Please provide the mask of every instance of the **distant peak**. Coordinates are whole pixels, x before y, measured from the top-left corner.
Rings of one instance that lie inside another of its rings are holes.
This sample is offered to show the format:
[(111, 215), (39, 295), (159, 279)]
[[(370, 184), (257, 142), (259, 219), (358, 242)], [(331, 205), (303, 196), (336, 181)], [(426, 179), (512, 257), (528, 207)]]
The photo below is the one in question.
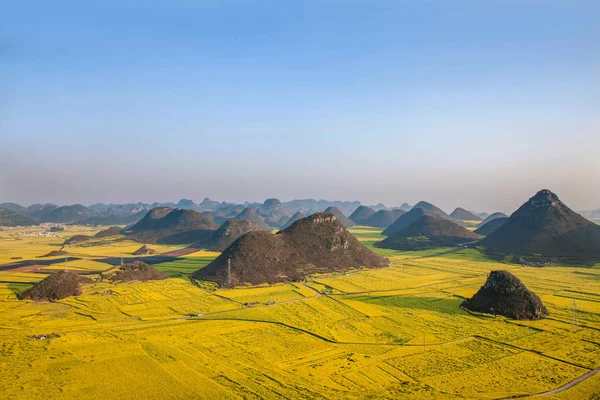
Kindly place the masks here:
[(266, 199), (263, 204), (266, 206), (274, 206), (282, 203), (281, 202), (279, 199), (275, 198), (268, 198), (270, 199)]

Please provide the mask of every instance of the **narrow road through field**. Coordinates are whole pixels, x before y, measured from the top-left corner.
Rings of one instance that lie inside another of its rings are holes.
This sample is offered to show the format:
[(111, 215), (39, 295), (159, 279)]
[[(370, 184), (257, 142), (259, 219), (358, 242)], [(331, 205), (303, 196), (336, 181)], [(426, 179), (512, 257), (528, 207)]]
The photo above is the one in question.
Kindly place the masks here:
[(536, 394), (539, 395), (554, 395), (569, 389), (586, 380), (590, 378), (600, 372), (600, 367), (597, 368), (566, 384), (558, 388), (545, 392)]

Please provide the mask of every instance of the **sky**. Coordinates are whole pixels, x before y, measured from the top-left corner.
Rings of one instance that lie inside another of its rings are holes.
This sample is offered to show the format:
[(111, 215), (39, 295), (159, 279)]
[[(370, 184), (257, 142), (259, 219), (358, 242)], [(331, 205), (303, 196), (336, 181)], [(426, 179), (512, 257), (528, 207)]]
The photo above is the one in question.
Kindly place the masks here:
[(115, 203), (214, 199), (232, 201), (307, 198), (360, 201), (364, 204), (383, 203), (390, 206), (427, 200), (449, 211), (458, 206), (477, 211), (512, 211), (542, 188), (552, 189), (574, 210), (600, 208), (600, 2), (568, 0), (461, 1), (340, 0), (288, 1), (171, 0), (145, 1), (17, 1), (0, 6), (3, 22), (0, 28), (0, 202), (74, 204)]

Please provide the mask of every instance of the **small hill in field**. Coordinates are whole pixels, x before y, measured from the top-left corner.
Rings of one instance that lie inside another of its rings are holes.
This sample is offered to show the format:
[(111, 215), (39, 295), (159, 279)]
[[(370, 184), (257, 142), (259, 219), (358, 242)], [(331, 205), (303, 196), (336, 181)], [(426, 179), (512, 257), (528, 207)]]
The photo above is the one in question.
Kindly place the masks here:
[(505, 223), (480, 242), (489, 252), (507, 255), (515, 255), (542, 261), (557, 259), (578, 262), (600, 260), (600, 226), (593, 223), (573, 211), (562, 202), (557, 195), (548, 190), (541, 190), (513, 213)]
[[(127, 263), (119, 267), (119, 269), (107, 278), (112, 282), (146, 281), (155, 280), (163, 280), (168, 278), (168, 275), (141, 261), (132, 261), (134, 262)], [(106, 276), (102, 277), (106, 279)]]
[(150, 248), (145, 244), (144, 245), (134, 252), (133, 251), (133, 255), (150, 255), (157, 254), (157, 251), (154, 250)]
[(491, 214), (482, 221), (478, 226), (479, 227), (480, 227), (493, 220), (497, 218), (507, 218), (509, 217), (505, 214), (501, 212), (496, 212)]
[(419, 219), (403, 229), (396, 232), (382, 241), (375, 243), (376, 247), (400, 250), (420, 250), (448, 246), (455, 246), (481, 239), (481, 236), (477, 235), (449, 220), (433, 215), (423, 215)]
[(244, 210), (234, 217), (234, 220), (241, 221), (250, 221), (261, 229), (267, 231), (271, 231), (272, 227), (268, 225), (264, 219), (257, 214), (257, 208), (245, 208)]
[(375, 214), (375, 211), (369, 207), (360, 205), (349, 217), (354, 223), (361, 225), (365, 224), (369, 217), (370, 217)]
[(92, 238), (91, 236), (83, 235), (74, 235), (68, 239), (62, 244), (65, 245), (73, 245), (85, 242), (91, 240)]
[(489, 235), (496, 230), (506, 222), (509, 218), (507, 217), (500, 217), (491, 220), (484, 224), (479, 226), (474, 232), (475, 233), (483, 236), (487, 236)]
[(368, 218), (364, 225), (385, 228), (389, 227), (392, 224), (399, 218), (407, 212), (400, 209), (394, 209), (392, 210), (382, 210), (378, 211)]
[(450, 215), (451, 218), (462, 221), (482, 221), (482, 218), (467, 210), (459, 207), (454, 210)]
[(548, 311), (538, 296), (528, 290), (522, 282), (514, 275), (507, 271), (501, 270), (497, 270), (490, 273), (485, 283), (473, 297), (463, 302), (461, 306), (472, 311), (497, 315), (496, 314), (519, 320), (537, 320), (548, 316)]
[(196, 246), (210, 250), (219, 251), (223, 251), (241, 236), (249, 232), (261, 230), (258, 226), (251, 221), (247, 220), (238, 221), (236, 220), (228, 220), (216, 230), (212, 236), (203, 241), (197, 242)]
[(80, 285), (84, 283), (92, 283), (93, 281), (89, 278), (83, 277), (73, 272), (65, 271), (60, 271), (48, 276), (32, 287), (22, 292), (18, 297), (22, 300), (47, 301), (53, 302), (68, 297), (81, 295), (81, 289)]
[(387, 236), (390, 236), (399, 231), (407, 227), (425, 215), (435, 215), (422, 208), (416, 208), (416, 207), (403, 214), (393, 223), (385, 229), (382, 233)]
[(351, 233), (347, 231), (334, 215), (327, 213), (316, 213), (308, 217), (300, 219), (287, 228), (275, 234), (262, 231), (252, 231), (240, 237), (209, 265), (193, 274), (193, 278), (215, 282), (224, 287), (233, 287), (246, 284), (272, 283), (302, 280), (311, 273), (342, 271), (358, 267), (373, 267), (388, 266), (389, 260), (374, 253), (359, 242)]
[(196, 211), (188, 209), (174, 209), (170, 207), (156, 207), (148, 212), (144, 218), (127, 230), (131, 238), (139, 242), (148, 243), (185, 244), (195, 242), (211, 235), (219, 227), (213, 221)]
[(48, 257), (65, 256), (69, 256), (71, 255), (69, 252), (61, 250), (54, 250), (56, 251), (52, 251), (40, 257)]
[(436, 206), (430, 203), (424, 201), (420, 201), (412, 208), (420, 208), (425, 210), (432, 214), (439, 216), (443, 218), (450, 219), (450, 216), (445, 212)]
[(121, 230), (122, 229), (116, 226), (114, 226), (107, 229), (101, 231), (95, 234), (94, 237), (98, 238), (102, 238), (107, 237), (116, 236), (120, 235)]
[(6, 208), (0, 208), (0, 226), (26, 226), (37, 225), (37, 222), (32, 218), (22, 214), (16, 211), (10, 210)]
[(325, 213), (333, 214), (340, 223), (346, 228), (350, 227), (354, 225), (354, 222), (351, 220), (340, 211), (340, 209), (334, 206), (329, 206), (325, 211)]

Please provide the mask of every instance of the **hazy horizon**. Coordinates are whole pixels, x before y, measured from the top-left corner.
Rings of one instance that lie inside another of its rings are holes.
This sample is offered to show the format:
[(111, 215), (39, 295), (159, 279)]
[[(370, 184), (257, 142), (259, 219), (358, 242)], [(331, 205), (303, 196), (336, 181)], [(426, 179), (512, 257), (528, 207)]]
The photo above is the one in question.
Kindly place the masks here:
[(541, 189), (549, 188), (574, 210), (600, 209), (600, 156), (600, 77), (599, 24), (600, 4), (589, 1), (508, 1), (398, 4), (392, 1), (254, 2), (250, 1), (190, 2), (180, 0), (167, 2), (65, 1), (52, 2), (30, 1), (6, 4), (0, 46), (3, 97), (0, 101), (0, 202), (69, 204), (165, 202), (188, 198), (198, 202), (205, 197), (233, 202), (313, 198), (395, 206), (426, 200), (449, 212), (457, 207), (486, 212), (511, 212)]
[[(331, 198), (331, 199), (322, 198), (302, 197), (286, 199), (282, 199), (275, 196), (270, 197), (260, 200), (251, 200), (233, 201), (226, 199), (218, 199), (208, 196), (198, 199), (188, 197), (184, 197), (174, 200), (159, 200), (114, 202), (110, 201), (98, 201), (90, 203), (75, 202), (59, 203), (53, 203), (59, 206), (81, 204), (87, 207), (97, 204), (134, 204), (139, 202), (147, 204), (160, 203), (160, 204), (177, 203), (181, 200), (190, 200), (199, 205), (205, 197), (213, 201), (243, 204), (244, 202), (253, 203), (263, 203), (265, 200), (275, 198), (284, 203), (295, 200), (307, 200), (311, 199), (316, 201), (341, 202), (359, 202), (365, 206), (376, 206), (382, 203), (389, 208), (395, 208), (400, 207), (403, 203), (407, 203), (412, 207), (420, 201), (425, 201), (437, 206), (449, 214), (455, 209), (459, 207), (464, 208), (470, 211), (479, 213), (486, 212), (490, 213), (499, 212), (503, 212), (509, 215), (511, 214), (531, 197), (535, 194), (535, 192), (512, 209), (477, 209), (466, 207), (459, 205), (448, 207), (443, 206), (439, 203), (425, 199), (418, 200), (413, 202), (401, 202), (392, 204), (379, 202), (375, 203), (362, 202), (359, 200)], [(53, 202), (44, 202), (22, 203), (14, 202), (25, 207), (35, 204), (44, 204)], [(573, 209), (576, 211), (589, 211), (593, 209)], [(0, 203), (9, 202), (13, 201), (1, 201)], [(567, 207), (570, 204), (566, 203)]]

